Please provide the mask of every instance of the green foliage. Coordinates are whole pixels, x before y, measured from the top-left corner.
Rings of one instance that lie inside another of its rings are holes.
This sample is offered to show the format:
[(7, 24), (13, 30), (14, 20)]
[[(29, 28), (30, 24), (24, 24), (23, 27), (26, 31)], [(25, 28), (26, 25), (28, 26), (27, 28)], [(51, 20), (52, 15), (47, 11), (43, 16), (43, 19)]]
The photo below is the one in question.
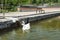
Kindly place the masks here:
[(32, 0), (32, 4), (36, 4), (36, 0)]

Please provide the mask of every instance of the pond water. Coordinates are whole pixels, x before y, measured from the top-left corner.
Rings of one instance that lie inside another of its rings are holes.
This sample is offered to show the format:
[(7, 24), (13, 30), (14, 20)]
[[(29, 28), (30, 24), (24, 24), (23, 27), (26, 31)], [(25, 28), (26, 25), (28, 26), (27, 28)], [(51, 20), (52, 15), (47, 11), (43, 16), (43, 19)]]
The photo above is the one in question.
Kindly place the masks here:
[(5, 32), (4, 30), (4, 34), (0, 34), (0, 40), (60, 40), (60, 17), (57, 17), (49, 19), (39, 21), (31, 22), (31, 29), (27, 32), (25, 32), (23, 33), (21, 28), (15, 29), (14, 29), (11, 31), (5, 33)]

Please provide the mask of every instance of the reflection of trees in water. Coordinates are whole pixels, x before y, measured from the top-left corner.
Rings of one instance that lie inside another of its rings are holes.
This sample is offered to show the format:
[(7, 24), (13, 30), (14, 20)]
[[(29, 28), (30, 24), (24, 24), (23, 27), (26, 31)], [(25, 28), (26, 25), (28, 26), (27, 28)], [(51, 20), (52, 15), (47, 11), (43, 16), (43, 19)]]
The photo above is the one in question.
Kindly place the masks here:
[[(44, 22), (43, 23), (42, 21), (40, 25), (44, 28), (50, 30), (60, 30), (60, 19), (54, 18), (56, 19), (53, 18), (52, 20), (48, 20)], [(50, 22), (49, 23), (49, 21), (50, 21)]]

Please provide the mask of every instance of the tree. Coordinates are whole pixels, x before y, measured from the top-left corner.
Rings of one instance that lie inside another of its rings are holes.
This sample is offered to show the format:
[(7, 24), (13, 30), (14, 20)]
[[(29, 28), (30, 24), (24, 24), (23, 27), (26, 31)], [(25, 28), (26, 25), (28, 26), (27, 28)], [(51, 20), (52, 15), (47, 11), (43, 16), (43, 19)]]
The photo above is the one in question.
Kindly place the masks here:
[(55, 0), (52, 2), (57, 3), (58, 3), (58, 0)]
[(37, 1), (36, 0), (32, 0), (32, 4), (36, 4)]

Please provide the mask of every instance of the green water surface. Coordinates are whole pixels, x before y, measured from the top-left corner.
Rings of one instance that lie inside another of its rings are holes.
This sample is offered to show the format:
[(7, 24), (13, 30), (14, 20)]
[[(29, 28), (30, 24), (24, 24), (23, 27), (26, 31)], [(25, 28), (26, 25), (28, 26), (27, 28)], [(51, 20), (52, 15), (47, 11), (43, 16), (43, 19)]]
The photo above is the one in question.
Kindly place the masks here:
[(11, 30), (13, 31), (8, 31), (6, 34), (4, 30), (4, 34), (0, 34), (0, 40), (60, 40), (60, 18), (56, 17), (57, 18), (53, 18), (44, 20), (40, 21), (42, 20), (39, 21), (31, 22), (31, 29), (29, 31), (25, 32), (23, 32), (21, 28), (15, 29)]

